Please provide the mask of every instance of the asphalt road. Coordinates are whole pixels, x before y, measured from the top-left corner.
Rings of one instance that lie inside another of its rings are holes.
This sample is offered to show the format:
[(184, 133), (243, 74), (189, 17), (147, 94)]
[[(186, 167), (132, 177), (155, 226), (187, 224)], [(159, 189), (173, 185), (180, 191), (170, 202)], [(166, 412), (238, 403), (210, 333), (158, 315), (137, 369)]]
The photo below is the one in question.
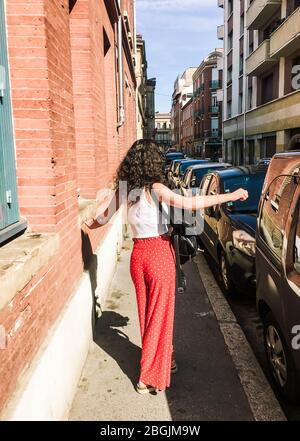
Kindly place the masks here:
[[(291, 405), (283, 399), (278, 393), (268, 370), (266, 357), (264, 352), (263, 337), (263, 328), (262, 323), (256, 309), (255, 296), (245, 295), (247, 294), (236, 293), (236, 295), (228, 296), (227, 300), (252, 349), (272, 388), (286, 416), (289, 421), (300, 421), (300, 406)], [(219, 282), (218, 272), (216, 266), (210, 257), (208, 252), (204, 253), (207, 262), (214, 275), (216, 280)]]

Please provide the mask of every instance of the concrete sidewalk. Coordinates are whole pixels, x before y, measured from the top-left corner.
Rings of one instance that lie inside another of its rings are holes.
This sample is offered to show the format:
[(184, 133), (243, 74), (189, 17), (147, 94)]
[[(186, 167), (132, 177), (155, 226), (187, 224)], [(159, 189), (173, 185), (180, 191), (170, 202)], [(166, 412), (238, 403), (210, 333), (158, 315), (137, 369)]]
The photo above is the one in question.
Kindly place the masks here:
[(96, 329), (95, 336), (70, 413), (69, 420), (125, 421), (200, 421), (253, 420), (254, 416), (231, 355), (226, 345), (215, 314), (208, 298), (198, 271), (199, 263), (186, 264), (185, 270), (188, 280), (188, 290), (184, 295), (177, 295), (174, 343), (179, 370), (178, 374), (173, 374), (171, 388), (164, 392), (142, 396), (138, 395), (134, 388), (138, 378), (140, 351), (140, 339), (134, 288), (130, 279), (129, 264), (132, 242), (128, 241), (124, 245), (119, 264), (111, 287), (111, 291), (102, 316), (99, 320)]

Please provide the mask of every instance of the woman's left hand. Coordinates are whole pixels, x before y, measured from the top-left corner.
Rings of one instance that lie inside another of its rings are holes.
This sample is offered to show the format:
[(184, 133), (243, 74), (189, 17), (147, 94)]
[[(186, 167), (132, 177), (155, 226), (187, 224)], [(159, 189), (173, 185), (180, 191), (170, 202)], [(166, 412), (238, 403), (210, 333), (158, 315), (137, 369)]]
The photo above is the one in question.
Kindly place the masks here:
[(85, 225), (90, 229), (95, 229), (100, 227), (101, 226), (97, 221), (96, 219), (92, 218), (85, 221)]

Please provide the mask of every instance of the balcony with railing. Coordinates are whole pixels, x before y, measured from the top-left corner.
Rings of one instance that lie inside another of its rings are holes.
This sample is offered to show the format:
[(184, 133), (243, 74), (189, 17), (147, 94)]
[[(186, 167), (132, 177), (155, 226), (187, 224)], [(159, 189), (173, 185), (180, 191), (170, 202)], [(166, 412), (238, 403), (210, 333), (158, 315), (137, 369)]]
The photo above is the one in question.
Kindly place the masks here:
[(222, 131), (218, 129), (213, 129), (215, 130), (206, 130), (205, 133), (205, 138), (216, 140), (218, 140), (222, 138)]
[(268, 21), (276, 11), (280, 9), (282, 0), (253, 0), (246, 12), (246, 22), (248, 29), (261, 29)]
[(272, 59), (270, 55), (270, 40), (264, 40), (256, 50), (250, 54), (246, 60), (246, 74), (248, 75), (255, 76), (260, 75), (270, 68), (272, 65), (277, 63), (277, 59)]
[(225, 33), (224, 28), (225, 30), (224, 25), (221, 25), (217, 27), (217, 38), (221, 40), (225, 39), (224, 38)]
[(270, 56), (278, 58), (279, 57), (286, 57), (290, 55), (300, 47), (300, 7), (298, 7), (291, 15), (287, 17), (285, 21), (271, 34), (270, 39)]
[(204, 113), (203, 109), (201, 109), (194, 112), (194, 118), (196, 119), (200, 119)]
[(209, 113), (212, 114), (218, 114), (220, 111), (220, 107), (219, 105), (215, 105), (213, 106), (209, 106)]

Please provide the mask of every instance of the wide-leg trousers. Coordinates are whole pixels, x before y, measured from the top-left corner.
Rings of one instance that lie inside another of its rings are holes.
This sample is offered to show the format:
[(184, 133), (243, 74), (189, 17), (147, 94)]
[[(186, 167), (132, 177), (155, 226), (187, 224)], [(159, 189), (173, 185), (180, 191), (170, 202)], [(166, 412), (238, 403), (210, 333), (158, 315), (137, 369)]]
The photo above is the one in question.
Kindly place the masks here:
[(133, 282), (135, 286), (141, 335), (142, 345), (140, 380), (145, 384), (164, 390), (170, 386), (172, 352), (173, 352), (173, 335), (176, 281), (176, 272), (175, 255), (171, 239), (167, 234), (157, 237), (142, 239), (134, 239), (134, 245), (131, 257), (130, 270)]

